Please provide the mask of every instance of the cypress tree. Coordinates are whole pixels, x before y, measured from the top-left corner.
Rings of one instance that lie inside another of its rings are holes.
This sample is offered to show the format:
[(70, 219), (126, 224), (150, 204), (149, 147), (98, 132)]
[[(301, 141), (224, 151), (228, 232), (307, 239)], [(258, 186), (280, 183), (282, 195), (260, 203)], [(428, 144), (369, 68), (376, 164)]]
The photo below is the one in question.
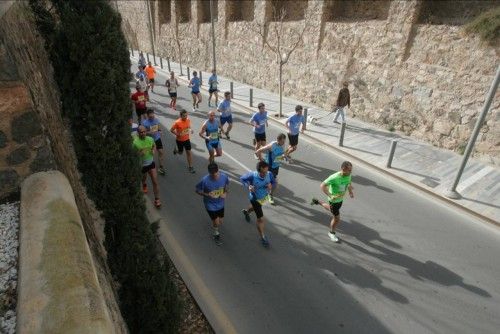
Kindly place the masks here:
[(121, 18), (106, 1), (54, 0), (44, 2), (32, 0), (30, 2), (39, 29), (46, 41), (46, 47), (52, 62), (62, 101), (62, 112), (70, 121), (74, 145), (83, 182), (89, 194), (105, 218), (106, 246), (110, 269), (120, 284), (119, 293), (120, 308), (131, 333), (167, 333), (177, 331), (180, 315), (180, 303), (175, 287), (168, 277), (168, 262), (160, 260), (156, 245), (156, 236), (146, 217), (144, 200), (139, 187), (141, 178), (137, 154), (132, 150), (130, 129), (127, 121), (131, 112), (129, 81), (130, 75), (130, 63), (127, 44), (121, 30)]

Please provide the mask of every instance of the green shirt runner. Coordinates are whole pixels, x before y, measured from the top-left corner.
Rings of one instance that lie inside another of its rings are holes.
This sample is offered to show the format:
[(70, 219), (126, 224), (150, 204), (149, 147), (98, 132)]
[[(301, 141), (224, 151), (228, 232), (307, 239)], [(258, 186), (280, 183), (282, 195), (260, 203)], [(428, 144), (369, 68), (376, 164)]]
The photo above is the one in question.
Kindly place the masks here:
[(334, 196), (341, 195), (340, 197), (332, 199), (328, 198), (330, 203), (337, 203), (342, 202), (345, 194), (348, 189), (348, 187), (351, 183), (351, 175), (346, 176), (342, 175), (341, 171), (338, 172), (331, 175), (326, 179), (322, 182), (325, 183), (329, 188), (329, 192)]
[(143, 140), (139, 137), (134, 138), (133, 142), (133, 146), (139, 153), (142, 162), (142, 166), (149, 166), (153, 161), (153, 148), (155, 144), (153, 138), (148, 136), (146, 136)]

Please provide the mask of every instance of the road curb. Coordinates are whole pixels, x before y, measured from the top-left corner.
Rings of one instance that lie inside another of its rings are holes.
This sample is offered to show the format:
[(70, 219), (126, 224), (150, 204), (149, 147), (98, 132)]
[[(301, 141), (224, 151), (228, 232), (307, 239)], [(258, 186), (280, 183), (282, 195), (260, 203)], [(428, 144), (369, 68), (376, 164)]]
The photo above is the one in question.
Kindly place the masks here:
[(150, 223), (157, 222), (159, 227), (158, 232), (159, 240), (171, 259), (191, 294), (216, 333), (225, 333), (232, 334), (237, 332), (234, 326), (227, 315), (223, 310), (197, 271), (187, 255), (175, 238), (169, 228), (168, 222), (161, 216), (148, 197), (144, 195), (146, 206), (146, 214)]

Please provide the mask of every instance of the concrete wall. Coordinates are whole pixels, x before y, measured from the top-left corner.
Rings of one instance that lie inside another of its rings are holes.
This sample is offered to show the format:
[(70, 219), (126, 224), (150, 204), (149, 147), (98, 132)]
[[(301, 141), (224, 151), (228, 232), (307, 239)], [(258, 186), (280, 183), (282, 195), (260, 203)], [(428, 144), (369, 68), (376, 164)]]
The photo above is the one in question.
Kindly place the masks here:
[[(500, 47), (485, 44), (476, 36), (464, 35), (462, 24), (481, 12), (498, 5), (498, 1), (475, 1), (461, 2), (451, 13), (447, 1), (437, 1), (430, 8), (427, 2), (416, 0), (370, 1), (366, 2), (320, 0), (308, 1), (303, 20), (296, 12), (284, 25), (284, 44), (290, 44), (296, 31), (307, 23), (308, 27), (303, 44), (292, 54), (290, 61), (284, 68), (284, 94), (330, 109), (343, 80), (351, 82), (352, 112), (355, 116), (388, 129), (392, 128), (444, 148), (460, 151), (468, 139), (498, 65)], [(218, 70), (220, 74), (273, 91), (278, 90), (276, 57), (263, 44), (262, 39), (254, 31), (257, 22), (267, 23), (269, 41), (274, 44), (271, 0), (253, 1), (253, 15), (245, 15), (249, 20), (232, 21), (235, 2), (219, 0), (217, 4), (218, 18), (216, 25), (216, 35)], [(154, 25), (156, 52), (203, 70), (209, 70), (211, 66), (211, 48), (210, 23), (199, 23), (202, 16), (197, 1), (187, 1), (191, 16), (188, 22), (180, 22), (179, 2), (171, 1), (169, 21), (162, 19), (158, 1), (151, 3)], [(151, 52), (146, 1), (113, 1), (123, 17), (124, 31), (132, 46)], [(476, 144), (477, 156), (490, 163), (500, 164), (500, 94), (499, 92)], [(301, 6), (288, 2), (294, 12)]]
[[(8, 103), (0, 105), (0, 128), (5, 138), (4, 142), (6, 146), (0, 149), (0, 185), (4, 186), (4, 180), (9, 180), (11, 186), (2, 188), (1, 196), (19, 188), (20, 182), (27, 176), (37, 170), (55, 168), (65, 174), (71, 184), (96, 269), (98, 279), (105, 297), (107, 309), (117, 333), (126, 333), (127, 329), (120, 312), (115, 294), (115, 285), (106, 262), (106, 253), (103, 245), (104, 239), (104, 221), (87, 195), (77, 168), (77, 160), (72, 145), (72, 140), (67, 121), (62, 118), (61, 114), (59, 93), (53, 77), (53, 70), (45, 50), (44, 43), (34, 23), (32, 15), (26, 1), (18, 1), (0, 19), (0, 50), (4, 56), (0, 62), (0, 73), (10, 72), (10, 77), (4, 76), (4, 87), (0, 86), (0, 99), (5, 96)], [(12, 151), (23, 147), (27, 149), (25, 156), (15, 154), (16, 158), (30, 156), (25, 161), (10, 167), (7, 160)], [(32, 143), (41, 143), (39, 148)], [(8, 172), (7, 176), (1, 175)]]

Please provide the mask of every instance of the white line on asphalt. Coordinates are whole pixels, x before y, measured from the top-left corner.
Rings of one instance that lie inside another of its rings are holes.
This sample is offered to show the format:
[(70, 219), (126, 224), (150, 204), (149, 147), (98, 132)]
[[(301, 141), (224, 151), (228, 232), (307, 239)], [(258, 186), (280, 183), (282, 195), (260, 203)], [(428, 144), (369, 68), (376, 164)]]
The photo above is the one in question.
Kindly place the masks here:
[(248, 172), (249, 172), (252, 170), (248, 168), (240, 162), (226, 151), (224, 151), (223, 154), (224, 155), (228, 157), (244, 169)]
[(480, 179), (485, 176), (489, 173), (495, 169), (491, 168), (493, 167), (487, 166), (481, 170), (465, 180), (458, 185), (457, 190), (459, 192), (461, 192), (467, 188)]

